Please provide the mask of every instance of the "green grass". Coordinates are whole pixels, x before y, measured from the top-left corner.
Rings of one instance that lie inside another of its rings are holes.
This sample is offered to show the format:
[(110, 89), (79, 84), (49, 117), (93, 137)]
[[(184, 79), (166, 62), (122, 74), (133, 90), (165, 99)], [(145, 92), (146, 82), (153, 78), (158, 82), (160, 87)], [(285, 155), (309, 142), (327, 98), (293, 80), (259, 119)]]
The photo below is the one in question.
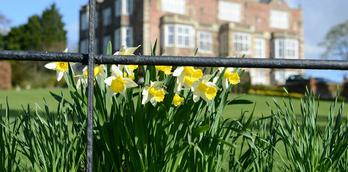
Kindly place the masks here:
[[(26, 107), (28, 103), (32, 108), (38, 107), (43, 107), (44, 103), (44, 99), (52, 110), (56, 109), (57, 104), (53, 97), (50, 95), (49, 91), (59, 94), (63, 91), (63, 94), (68, 95), (68, 91), (64, 89), (37, 89), (35, 90), (25, 90), (17, 91), (13, 90), (9, 91), (0, 91), (0, 103), (4, 106), (6, 102), (7, 97), (11, 110), (17, 111), (22, 109), (22, 106)], [(231, 105), (226, 109), (225, 116), (229, 118), (236, 118), (240, 116), (241, 111), (247, 111), (251, 112), (255, 105), (255, 116), (257, 117), (266, 116), (270, 114), (270, 109), (266, 102), (272, 105), (274, 100), (280, 102), (283, 100), (289, 100), (285, 97), (279, 97), (263, 96), (255, 95), (241, 94), (232, 96), (232, 98), (236, 98), (249, 100), (254, 102), (256, 104), (236, 105)], [(330, 105), (334, 102), (331, 101), (320, 101), (319, 108), (319, 114), (322, 118), (326, 120), (329, 110)], [(292, 99), (293, 103), (295, 107), (295, 110), (299, 115), (300, 111), (299, 107), (300, 105), (300, 99)], [(345, 107), (345, 111), (347, 113), (348, 107)]]
[(26, 105), (30, 105), (31, 108), (34, 109), (37, 107), (44, 107), (45, 101), (46, 101), (52, 111), (53, 111), (57, 108), (57, 104), (55, 99), (50, 95), (49, 91), (54, 92), (52, 93), (60, 94), (62, 91), (64, 95), (69, 95), (67, 94), (67, 90), (63, 89), (37, 89), (33, 90), (25, 90), (17, 91), (13, 90), (7, 91), (0, 91), (0, 105), (2, 105), (3, 109), (1, 110), (4, 110), (4, 106), (6, 105), (6, 98), (8, 101), (11, 112), (11, 115), (15, 116), (22, 110), (28, 106)]

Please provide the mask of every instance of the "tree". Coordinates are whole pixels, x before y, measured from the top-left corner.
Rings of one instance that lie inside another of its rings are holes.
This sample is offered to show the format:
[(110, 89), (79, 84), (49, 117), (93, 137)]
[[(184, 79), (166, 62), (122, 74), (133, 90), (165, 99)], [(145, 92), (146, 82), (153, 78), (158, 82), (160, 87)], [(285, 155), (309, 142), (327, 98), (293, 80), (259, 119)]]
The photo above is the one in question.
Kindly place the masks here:
[(59, 13), (57, 9), (55, 4), (52, 4), (50, 8), (45, 10), (42, 15), (42, 23), (41, 21), (42, 27), (42, 35), (43, 49), (49, 51), (61, 51), (65, 49), (66, 47), (66, 43), (67, 39), (66, 36), (67, 32), (64, 29), (64, 24), (62, 21), (62, 17)]
[[(5, 39), (5, 48), (9, 50), (26, 50), (49, 51), (63, 51), (66, 47), (66, 32), (64, 29), (64, 24), (62, 21), (62, 17), (59, 12), (54, 3), (48, 9), (44, 10), (40, 16), (38, 15), (31, 16), (26, 23), (17, 27), (13, 27), (4, 39)], [(43, 68), (44, 62), (33, 62), (17, 61), (11, 63), (13, 71), (13, 85), (18, 85), (23, 87), (29, 85), (33, 87), (51, 86), (55, 84), (55, 75), (51, 75), (55, 72), (50, 72)]]
[(347, 60), (348, 58), (348, 20), (335, 26), (331, 28), (329, 32), (326, 34), (325, 39), (320, 45), (326, 48), (326, 50), (323, 55), (323, 56), (327, 58), (330, 57), (345, 59)]

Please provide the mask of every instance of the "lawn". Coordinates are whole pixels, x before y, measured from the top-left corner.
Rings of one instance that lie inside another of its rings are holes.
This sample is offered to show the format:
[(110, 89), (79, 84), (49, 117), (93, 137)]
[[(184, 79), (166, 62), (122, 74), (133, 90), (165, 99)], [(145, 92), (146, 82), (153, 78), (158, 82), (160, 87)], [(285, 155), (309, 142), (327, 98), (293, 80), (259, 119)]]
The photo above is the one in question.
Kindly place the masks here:
[[(53, 111), (56, 106), (56, 102), (49, 92), (50, 91), (58, 94), (62, 93), (67, 94), (67, 90), (61, 89), (37, 89), (35, 90), (27, 90), (17, 91), (13, 90), (9, 91), (0, 91), (0, 104), (5, 105), (7, 97), (11, 110), (15, 110), (17, 111), (22, 109), (22, 106), (27, 106), (28, 103), (32, 107), (41, 107), (45, 104), (44, 99)], [(247, 111), (251, 112), (255, 105), (255, 116), (266, 116), (270, 114), (270, 109), (267, 102), (272, 105), (274, 100), (280, 103), (284, 100), (288, 102), (288, 98), (282, 97), (275, 97), (254, 95), (242, 94), (232, 96), (232, 98), (244, 99), (253, 101), (255, 104), (239, 105), (232, 105), (228, 106), (225, 112), (225, 116), (230, 118), (234, 118), (239, 117), (241, 111)], [(319, 101), (319, 114), (324, 121), (328, 114), (330, 105), (334, 102), (330, 101)], [(301, 113), (299, 107), (300, 103), (300, 99), (292, 99), (297, 114)], [(344, 111), (347, 112), (347, 107), (345, 107)]]

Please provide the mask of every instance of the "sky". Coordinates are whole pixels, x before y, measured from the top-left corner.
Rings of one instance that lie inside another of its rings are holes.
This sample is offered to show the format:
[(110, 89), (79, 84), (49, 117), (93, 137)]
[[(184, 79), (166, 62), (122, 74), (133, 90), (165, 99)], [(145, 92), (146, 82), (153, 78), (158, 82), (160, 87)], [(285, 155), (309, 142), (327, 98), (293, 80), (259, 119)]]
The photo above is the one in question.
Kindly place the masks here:
[[(329, 31), (332, 26), (348, 20), (348, 0), (288, 0), (289, 5), (293, 7), (299, 7), (303, 9), (304, 32), (305, 38), (305, 57), (309, 59), (319, 59), (324, 50), (323, 48), (317, 45), (324, 39), (326, 33)], [(79, 8), (88, 2), (87, 0), (1, 0), (0, 13), (6, 16), (10, 21), (10, 26), (17, 26), (26, 22), (28, 17), (32, 15), (39, 14), (51, 4), (55, 2), (58, 8), (63, 16), (63, 20), (66, 24), (65, 28), (68, 32), (68, 45), (69, 49), (76, 49), (78, 40)], [(341, 82), (344, 75), (348, 72), (338, 71), (319, 71), (307, 70), (306, 74), (311, 76), (324, 77), (333, 81)]]

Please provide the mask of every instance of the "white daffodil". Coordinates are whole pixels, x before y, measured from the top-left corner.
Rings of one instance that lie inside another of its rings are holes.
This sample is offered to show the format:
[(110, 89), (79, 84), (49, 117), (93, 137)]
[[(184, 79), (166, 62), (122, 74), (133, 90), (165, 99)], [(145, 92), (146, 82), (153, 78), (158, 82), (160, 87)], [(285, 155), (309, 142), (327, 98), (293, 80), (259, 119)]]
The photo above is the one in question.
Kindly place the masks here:
[(179, 67), (173, 72), (173, 76), (175, 76), (177, 77), (176, 86), (175, 90), (178, 92), (182, 89), (182, 86), (184, 86), (187, 88), (191, 88), (194, 83), (203, 77), (203, 71), (200, 69), (194, 69), (194, 67), (189, 66), (187, 67)]
[(124, 94), (127, 88), (133, 88), (138, 86), (132, 79), (125, 77), (123, 77), (123, 73), (122, 72), (116, 65), (112, 65), (111, 68), (112, 74), (113, 75), (105, 79), (105, 84), (110, 87), (110, 88), (113, 93), (113, 95), (120, 93), (122, 93)]
[(209, 82), (208, 79), (204, 78), (198, 81), (199, 82), (194, 83), (193, 88), (193, 100), (194, 102), (198, 102), (200, 98), (201, 98), (207, 102), (209, 102), (213, 100), (216, 96), (218, 88), (217, 87), (213, 82)]
[[(136, 47), (131, 47), (127, 48), (127, 47), (123, 45), (120, 50), (113, 54), (116, 55), (125, 56), (129, 56), (134, 55), (134, 53), (140, 46), (140, 45)], [(134, 79), (134, 72), (138, 67), (138, 65), (123, 65), (125, 66), (121, 66), (119, 67), (124, 68), (127, 73), (129, 77)]]
[[(85, 66), (82, 71), (82, 75), (76, 76), (78, 77), (77, 84), (76, 83), (77, 88), (81, 88), (79, 87), (83, 84), (86, 84), (88, 79), (88, 68), (89, 67)], [(94, 67), (94, 77), (97, 78), (99, 76), (104, 74), (106, 69), (104, 65), (99, 65)]]
[(166, 92), (165, 91), (161, 86), (163, 83), (159, 82), (151, 82), (150, 87), (146, 87), (143, 91), (142, 93), (143, 97), (142, 102), (143, 105), (149, 102), (150, 101), (153, 106), (156, 106), (156, 104), (163, 101), (165, 97)]
[(225, 72), (223, 73), (223, 77), (222, 84), (224, 89), (227, 89), (231, 83), (231, 85), (236, 85), (240, 83), (240, 77), (237, 71), (236, 71), (232, 68), (226, 68)]
[[(60, 81), (66, 72), (68, 72), (69, 68), (69, 63), (67, 62), (53, 62), (46, 64), (44, 67), (51, 70), (55, 70), (57, 73), (57, 81)], [(68, 49), (65, 49), (64, 52), (68, 52)]]

